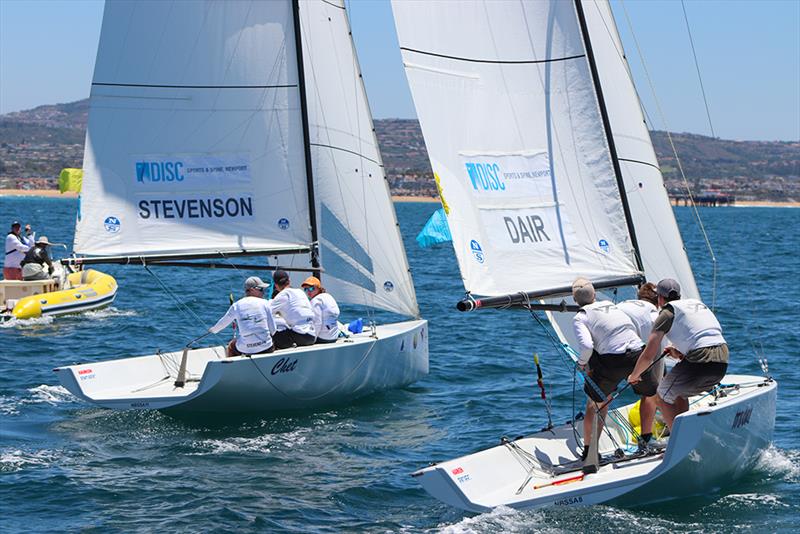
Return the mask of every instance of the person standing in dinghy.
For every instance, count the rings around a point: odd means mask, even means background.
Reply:
[[[276,332],[276,324],[268,301],[264,299],[264,289],[269,286],[257,277],[248,277],[244,284],[245,296],[231,305],[226,313],[209,331],[214,334],[218,333],[235,321],[237,326],[235,338],[231,340],[227,347],[227,356],[232,357],[242,355],[248,355],[270,353],[275,350],[272,337]]]
[[[25,256],[28,250],[34,246],[35,233],[32,234],[30,225],[25,225],[25,235],[21,235],[21,225],[18,221],[14,221],[11,226],[11,231],[7,234],[5,242],[5,253],[3,271],[3,278],[6,280],[22,280],[22,274],[21,263]]]
[[[637,332],[633,321],[611,301],[595,302],[595,291],[591,281],[579,277],[572,285],[573,298],[580,307],[573,320],[573,329],[579,343],[580,353],[578,364],[582,369],[588,369],[584,390],[588,397],[583,426],[584,446],[582,461],[588,454],[593,418],[597,415],[597,405],[604,402],[616,387],[633,369],[644,345]],[[643,434],[652,434],[652,423],[655,410],[655,397],[658,381],[651,369],[639,385],[634,386],[634,391],[641,396],[642,413],[649,413],[649,427],[643,414]],[[596,431],[601,432],[608,406],[602,409]],[[640,448],[646,448],[646,443],[642,442]]]
[[[681,289],[679,283],[672,279],[662,279],[657,286],[658,303],[661,310],[655,322],[645,348],[628,380],[632,384],[638,384],[641,379],[641,374],[658,356],[663,339],[667,334],[671,345],[665,349],[672,357],[681,360],[663,379],[658,388],[658,406],[661,410],[665,422],[670,429],[676,416],[688,410],[688,397],[709,391],[721,382],[727,371],[729,356],[728,346],[722,335],[721,327],[713,312],[698,299],[681,299]]]
[[[271,302],[271,308],[274,314],[285,322],[286,327],[276,332],[273,337],[275,344],[278,349],[290,348],[294,346],[304,346],[313,345],[316,340],[314,325],[314,312],[311,304],[304,291],[300,289],[290,287],[291,283],[288,274],[282,270],[276,270],[273,275],[273,281],[276,293]]]

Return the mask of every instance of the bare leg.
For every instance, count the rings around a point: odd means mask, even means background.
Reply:
[[[590,399],[587,402],[583,424],[583,429],[584,445],[588,447],[591,434],[592,420],[596,415],[596,403]],[[603,428],[604,420],[609,407],[604,407],[601,413],[601,417],[598,422],[597,431],[599,435]]]
[[[676,416],[687,411],[688,409],[688,399],[680,397],[676,398],[675,404],[667,404],[659,395],[658,400],[658,405],[662,412],[665,422],[671,431],[672,429],[673,421]]]
[[[653,424],[655,416],[655,412],[657,407],[656,398],[655,396],[646,397],[642,396],[640,406],[641,434],[652,434],[653,430]]]
[[[231,340],[227,346],[226,353],[227,357],[233,357],[237,355],[235,351],[234,352],[235,344],[235,338]]]

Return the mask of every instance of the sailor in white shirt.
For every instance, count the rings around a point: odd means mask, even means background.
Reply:
[[[30,225],[26,225],[25,229],[26,235],[20,234],[21,226],[18,221],[14,221],[11,226],[11,230],[7,235],[5,241],[5,251],[3,269],[3,278],[6,280],[22,280],[22,274],[21,263],[29,249],[34,246],[35,234],[31,233]]]
[[[300,285],[310,300],[314,313],[314,323],[315,333],[317,337],[316,344],[333,343],[338,339],[339,335],[338,319],[340,312],[338,305],[333,297],[322,287],[319,279],[311,275]]]
[[[277,293],[271,302],[271,308],[274,314],[281,317],[285,321],[287,328],[276,332],[273,338],[276,348],[281,349],[296,346],[304,346],[313,345],[316,340],[314,325],[314,313],[311,305],[303,290],[290,287],[290,280],[286,271],[278,270],[273,275],[273,282]]]
[[[236,321],[236,336],[229,344],[227,348],[227,357],[268,353],[275,351],[272,338],[276,331],[276,325],[268,301],[264,300],[263,295],[264,289],[269,286],[257,277],[249,277],[245,282],[244,287],[246,296],[231,305],[226,313],[209,331],[215,334],[220,332],[234,321]]]
[[[603,403],[633,368],[644,346],[631,319],[610,301],[595,302],[595,290],[590,281],[579,277],[573,284],[573,299],[581,307],[573,320],[574,331],[579,343],[580,352],[579,365],[584,369],[588,366],[587,378],[584,389],[589,398],[587,402],[584,420],[584,447],[583,460],[588,452],[592,423],[598,404]],[[658,383],[649,372],[647,378],[633,389],[642,397],[642,405],[653,404],[653,413],[655,408],[655,395]],[[605,406],[598,424],[598,433],[601,429],[607,410]],[[649,427],[644,427],[651,433],[652,420]]]
[[[652,331],[654,322],[658,315],[657,305],[658,301],[655,284],[648,282],[638,288],[636,300],[629,300],[618,303],[617,307],[625,313],[631,319],[642,342],[646,344]],[[642,402],[640,406],[640,414],[642,427],[641,441],[648,444],[652,437],[652,428],[657,404],[656,397],[648,397],[647,402]],[[649,376],[660,383],[664,375],[665,363],[663,359],[659,359],[652,368]],[[663,341],[660,352],[666,347],[666,340]]]
[[[672,357],[680,360],[661,382],[658,388],[658,404],[666,424],[671,429],[675,417],[689,409],[688,398],[711,390],[719,384],[727,372],[729,352],[720,324],[711,310],[697,299],[681,298],[681,287],[675,279],[660,280],[656,289],[660,312],[654,324],[646,347],[627,381],[636,385],[642,378],[641,372],[654,361],[661,348],[666,335],[671,345],[666,350]]]

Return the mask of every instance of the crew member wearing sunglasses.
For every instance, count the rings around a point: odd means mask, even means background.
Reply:
[[[339,332],[338,319],[340,312],[338,305],[333,297],[322,287],[319,279],[311,275],[300,285],[310,300],[314,313],[314,325],[317,344],[329,343],[333,343],[339,338]]]

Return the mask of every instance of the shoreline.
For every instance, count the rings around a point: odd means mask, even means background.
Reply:
[[[0,189],[0,197],[35,197],[56,198],[73,199],[78,197],[78,193],[70,192],[61,193],[57,190],[35,189]],[[792,201],[772,201],[752,200],[750,201],[738,201],[728,206],[719,206],[722,207],[765,207],[796,208],[800,207],[800,202]],[[399,195],[392,195],[392,201],[403,203],[409,202],[440,203],[439,197]]]

